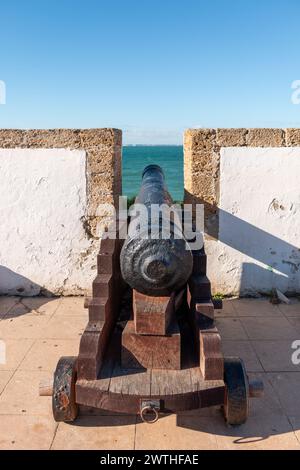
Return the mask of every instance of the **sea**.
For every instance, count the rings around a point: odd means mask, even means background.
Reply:
[[[161,166],[164,172],[168,189],[174,201],[182,201],[184,192],[183,189],[184,185],[183,178],[183,146],[163,145],[157,146],[129,145],[123,147],[122,170],[123,174],[122,178],[123,190],[123,194],[130,198],[134,197],[138,194],[141,181],[142,172],[145,167],[150,164],[157,164]]]

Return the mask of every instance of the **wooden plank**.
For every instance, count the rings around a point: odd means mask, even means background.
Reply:
[[[98,373],[101,366],[104,355],[106,344],[107,346],[108,334],[109,332],[102,320],[98,322],[89,322],[81,338],[78,359],[78,379],[88,379],[93,380],[97,379]]]
[[[199,391],[204,385],[204,381],[203,377],[201,373],[200,367],[199,366],[197,367],[190,368],[191,384],[191,389],[194,391]]]
[[[186,288],[183,289],[175,294],[174,303],[175,312],[177,312],[180,308],[182,305],[183,301],[186,297]]]
[[[139,335],[135,332],[134,323],[131,321],[128,322],[122,334],[122,366],[125,368],[139,368],[176,369],[180,369],[181,365],[181,338],[178,323],[174,320],[168,331],[168,336]]]
[[[188,282],[188,283],[192,298],[197,302],[211,298],[211,287],[210,282],[206,275],[203,275],[199,276],[191,276]]]
[[[224,370],[224,362],[223,355],[221,349],[221,339],[219,334],[215,328],[209,330],[200,330],[200,367],[202,375],[205,380],[223,380]]]
[[[191,392],[191,380],[190,369],[178,370],[156,370],[152,369],[151,388],[151,396],[166,395],[179,395]]]
[[[93,297],[109,297],[111,294],[111,290],[113,283],[113,275],[111,274],[98,274],[93,282],[92,287]]]
[[[206,275],[207,265],[207,257],[205,253],[201,251],[197,251],[193,252],[193,275],[195,276],[202,275]]]
[[[146,370],[141,370],[135,371],[123,369],[117,364],[115,367],[111,378],[109,391],[116,394],[127,395],[146,396],[150,395],[150,391],[151,371]]]
[[[166,335],[168,327],[175,313],[175,294],[163,297],[154,297],[145,295],[133,290],[133,306],[135,329],[136,333],[140,334],[155,335]]]
[[[100,252],[97,256],[97,268],[98,274],[113,274],[113,258],[112,253],[105,253],[107,252],[101,253],[101,250]]]
[[[117,239],[103,238],[101,242],[98,258],[98,273],[93,283],[93,297],[88,300],[89,316],[89,321],[81,339],[80,344],[78,360],[78,380],[96,380],[103,363],[105,354],[119,314],[119,309],[123,292],[123,283],[120,278],[121,276],[119,266],[119,253],[122,242]]]
[[[96,321],[103,321],[108,318],[111,314],[111,309],[112,307],[110,299],[107,297],[94,297],[89,300],[88,306],[89,310],[89,319],[91,322]]]
[[[212,301],[210,300],[205,300],[207,301],[196,302],[195,304],[195,308],[196,320],[197,322],[197,318],[198,314],[202,315],[212,320],[214,319],[214,306]]]

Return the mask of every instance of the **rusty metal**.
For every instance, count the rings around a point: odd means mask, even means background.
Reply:
[[[62,421],[66,422],[73,421],[76,419],[78,412],[78,408],[75,397],[75,386],[77,374],[76,367],[77,357],[61,357],[57,365],[54,375],[52,403],[53,415],[56,422]]]
[[[248,417],[249,411],[249,399],[250,395],[249,390],[249,382],[242,359],[235,357],[226,357],[224,360],[224,379],[226,387],[225,395],[224,412],[225,419],[228,424],[235,425],[239,425],[245,423]]]
[[[259,379],[252,379],[254,380],[249,380],[249,396],[252,398],[260,398],[264,396],[264,386],[263,382]]]
[[[146,423],[151,424],[155,423],[159,418],[160,404],[160,400],[141,400],[141,407],[140,414],[142,421]]]
[[[122,248],[120,259],[123,279],[133,288],[143,294],[154,296],[162,296],[171,294],[175,290],[180,289],[187,281],[192,271],[193,265],[193,259],[191,251],[178,223],[173,219],[167,228],[163,214],[157,221],[152,221],[151,206],[156,205],[172,208],[173,203],[172,199],[166,188],[163,170],[157,165],[149,165],[143,170],[141,189],[134,203],[141,204],[147,209],[143,218],[139,213],[139,226],[136,228],[136,218],[132,217],[129,229],[129,234]],[[155,232],[155,240],[153,235]]]

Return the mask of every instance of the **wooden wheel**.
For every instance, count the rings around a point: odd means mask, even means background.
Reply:
[[[70,422],[76,419],[78,412],[78,408],[75,397],[75,386],[77,375],[77,357],[61,357],[57,365],[54,375],[52,402],[52,407],[54,419],[58,422],[62,421],[66,422]]]
[[[224,412],[225,419],[228,424],[235,425],[239,425],[245,423],[248,417],[249,411],[249,384],[243,361],[239,358],[233,357],[224,358],[224,380],[226,387],[225,393]]]

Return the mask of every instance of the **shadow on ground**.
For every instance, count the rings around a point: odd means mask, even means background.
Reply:
[[[37,284],[31,280],[15,272],[4,266],[0,266],[0,301],[7,299],[13,296],[15,300],[7,310],[3,318],[15,318],[29,313],[32,309],[26,303],[26,299],[34,297],[34,310],[39,310],[44,305],[54,300],[57,296],[53,293],[42,286]],[[0,315],[1,317],[1,310]]]

